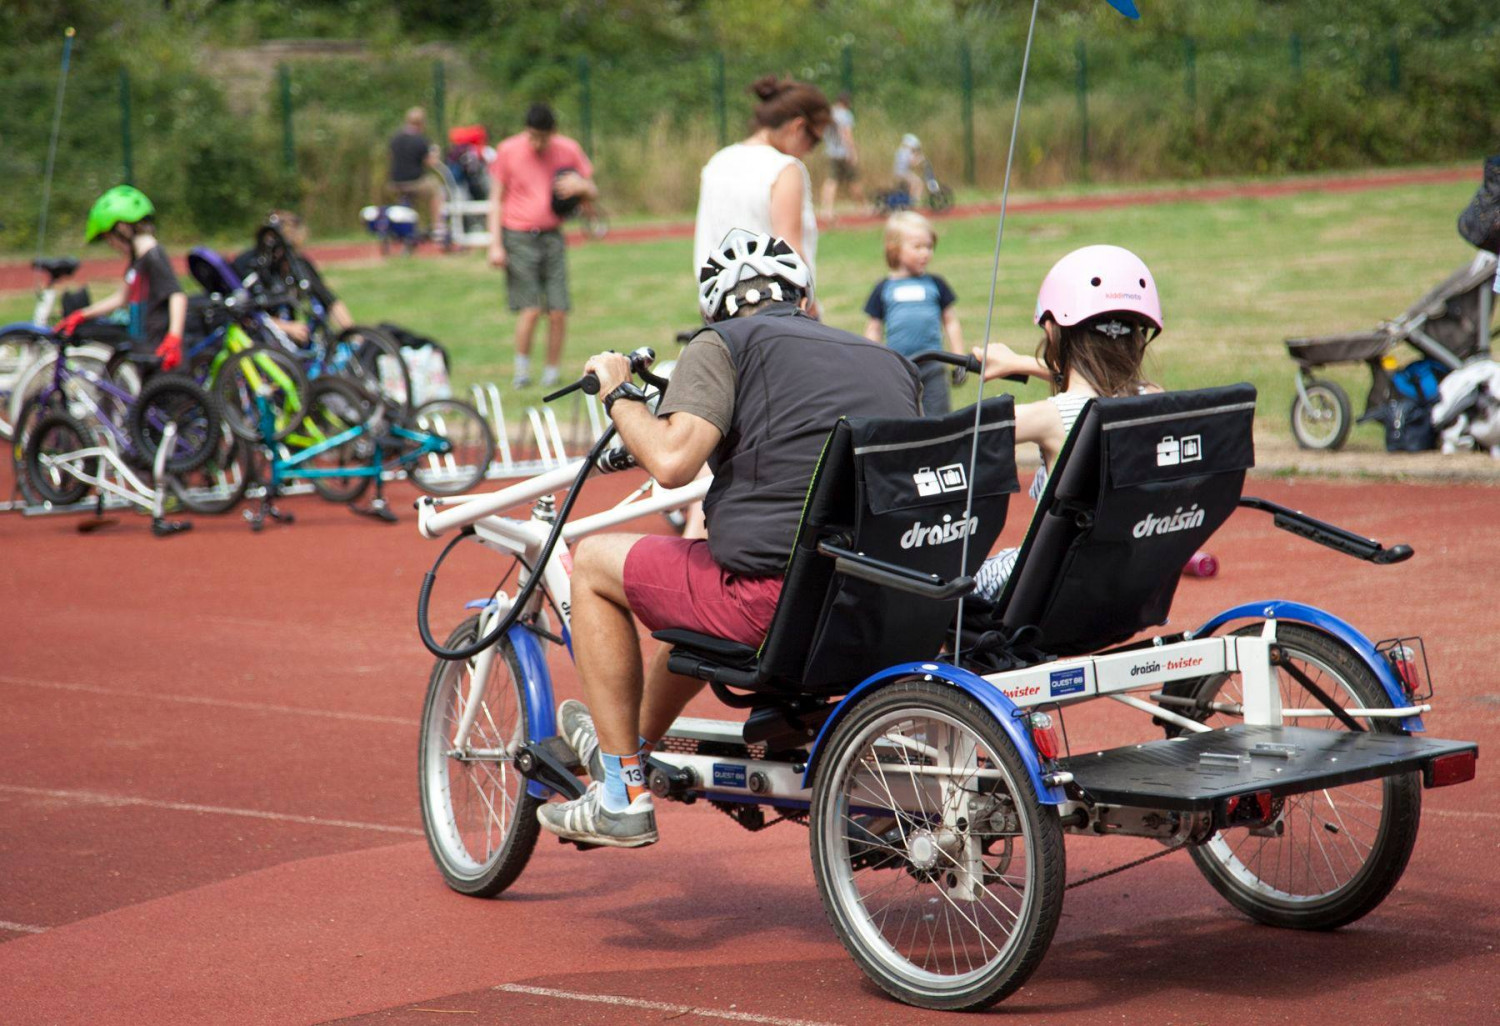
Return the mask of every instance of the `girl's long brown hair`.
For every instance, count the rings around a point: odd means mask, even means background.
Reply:
[[[812,129],[820,134],[831,121],[831,106],[825,94],[816,86],[789,78],[779,78],[772,74],[755,80],[747,90],[759,99],[751,121],[756,128],[777,128],[796,117],[805,117]]]
[[[1148,335],[1146,328],[1121,316],[1105,315],[1076,325],[1058,327],[1056,344],[1049,333],[1045,333],[1036,355],[1052,374],[1055,389],[1062,390],[1070,373],[1078,373],[1103,398],[1138,394],[1142,388],[1152,384],[1142,375],[1145,348],[1154,335]],[[1097,330],[1096,325],[1111,321],[1129,324],[1130,334],[1115,338]]]

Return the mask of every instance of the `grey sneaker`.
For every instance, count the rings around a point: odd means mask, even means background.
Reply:
[[[542,828],[564,839],[592,845],[625,848],[641,847],[655,843],[658,839],[652,796],[648,792],[636,798],[625,811],[611,813],[602,806],[602,782],[592,782],[583,797],[572,801],[544,804],[537,809],[537,817]]]
[[[528,373],[521,373],[514,376],[512,382],[512,388],[517,390],[529,387],[532,383],[532,379]]]
[[[557,719],[559,734],[570,745],[592,780],[603,781],[604,770],[595,727],[591,716],[584,704],[576,699],[567,699],[557,708]]]
[[[561,381],[560,367],[548,365],[544,369],[541,376],[540,383],[541,387],[545,388],[557,385]]]

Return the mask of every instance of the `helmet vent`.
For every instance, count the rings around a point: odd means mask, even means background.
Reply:
[[[1101,279],[1096,276],[1091,279],[1091,286],[1097,287],[1101,285]]]

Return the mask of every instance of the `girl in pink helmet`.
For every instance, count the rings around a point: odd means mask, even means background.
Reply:
[[[1049,380],[1054,393],[1045,400],[1017,405],[1015,434],[1017,445],[1035,443],[1040,449],[1043,462],[1028,493],[1034,501],[1040,498],[1049,472],[1089,398],[1125,396],[1161,390],[1143,377],[1142,367],[1146,346],[1162,330],[1163,322],[1155,279],[1143,261],[1132,252],[1117,246],[1096,245],[1079,248],[1060,259],[1048,273],[1039,291],[1034,319],[1044,332],[1035,357],[1020,355],[1001,342],[972,350],[983,363],[985,380],[1021,373]],[[1007,548],[984,562],[976,577],[978,594],[992,600],[997,597],[1014,567],[1019,550]]]

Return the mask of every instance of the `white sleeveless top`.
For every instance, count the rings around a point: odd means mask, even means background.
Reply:
[[[1048,400],[1056,406],[1064,428],[1064,439],[1070,436],[1084,407],[1092,396],[1064,392],[1048,396]],[[1045,461],[1038,469],[1028,492],[1029,497],[1034,501],[1039,501],[1049,476],[1049,469]]]
[[[695,232],[693,281],[709,252],[731,229],[742,228],[759,233],[772,231],[770,211],[772,183],[788,165],[797,165],[803,178],[802,254],[816,281],[817,229],[809,174],[801,161],[768,145],[737,143],[720,150],[709,160],[702,170]]]

